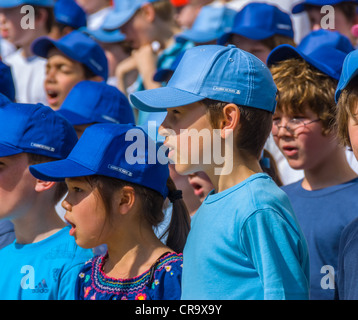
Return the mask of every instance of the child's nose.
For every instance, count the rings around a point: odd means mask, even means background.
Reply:
[[[67,211],[71,211],[72,206],[71,205],[67,200],[67,198],[65,198],[62,202],[61,204],[63,208]]]

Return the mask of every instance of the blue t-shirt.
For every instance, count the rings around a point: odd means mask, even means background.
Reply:
[[[225,299],[249,300],[270,299],[308,299],[308,291],[309,265],[307,245],[298,225],[287,196],[274,182],[268,175],[259,172],[238,184],[217,194],[211,192],[204,201],[193,217],[190,231],[183,253],[182,300],[206,299],[210,300]]]
[[[128,279],[116,279],[108,277],[103,271],[103,266],[106,256],[96,256],[85,264],[78,276],[76,287],[76,300],[179,300],[181,293],[181,283],[182,265],[183,261],[182,254],[170,253],[166,253],[158,259],[156,263],[148,270],[142,274],[136,277]]]
[[[13,223],[9,220],[0,220],[0,249],[1,249],[6,246],[13,242],[15,239],[15,233]]]
[[[358,253],[358,219],[355,219],[348,225],[342,231],[341,235],[338,260],[337,281],[336,295],[335,298],[341,300],[358,300]]]
[[[51,236],[43,240],[36,243],[22,245],[15,242],[0,250],[0,300],[73,300],[74,296],[76,280],[80,269],[86,261],[92,257],[92,250],[79,248],[76,243],[73,237],[69,235],[70,226],[67,226]]]
[[[335,293],[335,274],[337,270],[338,250],[341,233],[344,227],[358,216],[358,203],[356,199],[358,192],[358,177],[346,183],[317,190],[309,191],[302,188],[302,180],[292,184],[282,187],[282,188],[288,195],[302,230],[306,238],[309,250],[310,262],[310,299],[315,300],[319,300],[334,299]]]

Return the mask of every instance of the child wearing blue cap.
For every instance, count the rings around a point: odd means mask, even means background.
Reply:
[[[301,169],[305,172],[303,179],[282,188],[288,195],[307,241],[310,255],[310,300],[333,300],[335,295],[339,240],[343,228],[358,216],[358,205],[355,199],[358,189],[358,177],[347,160],[346,149],[339,144],[333,124],[335,119],[335,109],[334,94],[341,71],[344,59],[353,48],[348,38],[334,31],[319,30],[309,34],[296,49],[285,44],[274,49],[268,58],[268,63],[279,91],[277,108],[273,120],[272,134],[277,145],[293,169]]]
[[[31,50],[31,45],[34,40],[39,37],[48,35],[51,31],[54,20],[53,7],[55,0],[2,0],[0,3],[0,14],[2,18],[2,36],[17,48],[17,50],[5,57],[3,61],[11,67],[13,77],[16,91],[16,101],[20,103],[42,103],[46,104],[46,95],[43,87],[43,83],[45,76],[45,59],[35,56]],[[26,8],[26,5],[30,5],[33,11],[27,11],[21,12],[21,8]]]
[[[58,111],[61,114],[71,123],[76,131],[78,138],[80,138],[87,127],[96,123],[123,123],[121,124],[135,123],[134,114],[131,106],[126,96],[116,88],[105,83],[106,82],[82,81],[75,85],[66,98]]]
[[[86,129],[82,137],[65,160],[31,166],[31,173],[38,178],[47,181],[56,181],[65,179],[69,192],[62,204],[66,211],[65,219],[72,225],[70,233],[81,247],[88,248],[106,244],[108,249],[105,255],[97,256],[88,262],[79,273],[76,286],[76,299],[85,300],[162,300],[179,299],[181,293],[182,251],[189,228],[189,217],[180,193],[169,178],[168,164],[163,153],[141,128],[131,125],[105,123],[93,125]],[[167,195],[173,203],[173,212],[165,246],[156,236],[152,228],[163,219],[163,205]]]
[[[223,44],[230,43],[236,45],[237,47],[253,54],[265,63],[268,55],[272,49],[281,44],[286,44],[295,45],[294,40],[294,32],[292,22],[289,14],[283,11],[273,4],[254,2],[248,4],[239,11],[236,15],[232,25],[231,30],[228,31],[218,39],[218,44]]]
[[[79,271],[85,262],[93,256],[92,251],[83,249],[77,246],[73,238],[68,235],[70,228],[60,218],[55,209],[55,204],[66,194],[66,186],[62,183],[50,183],[34,178],[29,171],[29,165],[62,159],[67,156],[77,141],[76,133],[68,121],[48,107],[42,105],[7,103],[0,106],[0,125],[3,130],[0,136],[0,196],[1,200],[0,219],[9,219],[14,223],[16,240],[7,246],[0,250],[0,259],[5,262],[0,265],[0,297],[4,300],[61,300],[74,299],[74,286]]]
[[[358,95],[357,74],[358,51],[356,50],[348,54],[344,61],[341,76],[335,93],[336,109],[337,114],[336,119],[336,125],[339,139],[342,144],[353,150],[356,159],[358,159],[357,108]],[[358,219],[354,219],[342,232],[339,247],[336,296],[339,300],[358,300],[358,293],[356,282],[358,277],[357,270],[358,225]]]
[[[108,62],[105,53],[98,43],[88,36],[77,30],[76,30],[57,40],[52,39],[48,37],[41,37],[35,40],[32,45],[32,49],[35,54],[39,56],[47,59],[46,70],[46,76],[43,83],[46,93],[48,105],[55,110],[59,109],[64,100],[74,85],[83,80],[102,81],[106,81],[108,77]]]
[[[308,254],[306,244],[287,196],[267,174],[262,173],[259,161],[264,144],[270,132],[276,103],[276,88],[269,70],[257,57],[233,46],[204,45],[187,50],[166,87],[133,93],[129,99],[137,108],[148,111],[167,111],[167,115],[158,132],[166,138],[164,143],[169,149],[168,157],[174,162],[176,171],[181,175],[201,171],[208,175],[215,188],[206,198],[192,219],[191,228],[183,253],[184,257],[182,285],[182,299],[308,299]],[[219,153],[224,154],[221,160],[213,158]]]
[[[49,35],[51,38],[58,39],[79,28],[86,27],[87,23],[87,19],[85,11],[79,6],[75,0],[56,0],[54,7],[54,16],[55,20],[53,26]]]
[[[325,29],[337,31],[349,38],[353,46],[358,46],[356,35],[355,37],[352,31],[353,26],[358,23],[358,16],[356,12],[358,1],[354,0],[305,0],[294,5],[292,9],[292,14],[297,14],[305,11],[308,16],[311,30],[313,31],[321,29]],[[334,7],[333,15],[329,16],[330,10],[322,10],[322,7],[327,5]]]

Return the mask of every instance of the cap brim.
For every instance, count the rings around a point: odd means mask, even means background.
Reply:
[[[89,124],[93,122],[91,120],[84,117],[69,110],[64,109],[61,109],[57,110],[57,112],[67,119],[74,127],[74,125],[78,125]]]
[[[73,51],[69,48],[59,43],[59,42],[48,37],[43,37],[36,39],[32,46],[32,50],[35,55],[42,57],[47,59],[49,50],[53,48],[56,48],[62,52],[70,58],[75,59],[73,60],[78,60],[78,57],[75,56]]]
[[[176,40],[179,42],[183,42],[187,40],[197,43],[204,43],[208,42],[213,41],[219,38],[222,35],[215,32],[210,32],[191,30],[189,29],[176,36]]]
[[[304,54],[294,47],[290,45],[283,44],[279,46],[272,50],[267,59],[266,63],[268,67],[281,61],[286,60],[292,58],[301,58],[314,67],[324,73],[328,76],[337,80],[339,80],[340,76],[340,70],[333,68],[333,65],[341,62],[342,64],[346,54],[340,51],[330,52],[329,48],[324,52],[318,52],[319,56],[313,52],[313,57],[308,56]],[[332,61],[332,67],[328,65],[320,63],[323,61]]]
[[[131,94],[129,98],[131,103],[137,108],[143,111],[150,112],[162,112],[169,108],[173,108],[182,106],[197,102],[205,99],[206,97],[201,96],[168,86],[160,88],[140,91]]]
[[[129,10],[113,11],[112,11],[107,15],[101,27],[103,29],[108,31],[112,31],[117,29],[124,25],[127,21],[128,22],[138,9],[138,7],[135,7]]]
[[[118,30],[113,30],[111,31],[100,29],[91,30],[85,27],[78,30],[93,38],[97,41],[105,43],[111,43],[122,42],[126,39],[125,35]]]
[[[358,65],[354,63],[354,65],[356,65],[355,69],[353,71],[349,72],[342,71],[342,76],[341,76],[336,89],[335,96],[335,101],[337,104],[341,93],[346,87],[351,80],[358,75]],[[346,66],[347,65],[349,65],[352,63],[348,63],[348,59],[349,59],[353,56],[348,56],[347,61],[345,61]],[[344,75],[348,73],[350,75],[347,77]]]
[[[35,178],[46,181],[63,181],[67,178],[71,178],[87,176],[94,175],[95,172],[69,159],[65,159],[63,160],[59,160],[40,164],[32,165],[29,168],[30,172]]]
[[[25,152],[24,151],[15,147],[6,145],[0,142],[0,157],[5,157],[14,155],[19,154],[23,152]]]
[[[300,3],[296,5],[292,8],[292,13],[295,14],[300,13],[304,11],[305,11],[305,3]]]

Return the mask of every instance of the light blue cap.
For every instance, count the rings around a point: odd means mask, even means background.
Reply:
[[[77,125],[97,123],[135,123],[133,111],[126,96],[119,90],[116,87],[109,85],[104,81],[100,82],[84,80],[78,83],[72,88],[62,104],[58,112],[68,119],[72,125]]]
[[[358,50],[354,50],[347,55],[343,63],[342,71],[341,76],[338,83],[335,94],[335,99],[336,103],[338,102],[341,92],[347,87],[350,82],[354,78],[358,75]]]
[[[30,5],[48,7],[52,7],[54,6],[56,1],[54,0],[0,0],[0,8],[10,8],[25,5]]]
[[[293,6],[292,11],[293,14],[300,13],[306,10],[306,5],[318,6],[331,5],[335,5],[344,2],[349,2],[357,4],[358,2],[358,1],[354,0],[306,0],[304,1],[299,3]]]
[[[129,1],[127,0],[122,2],[120,5],[116,5],[114,10],[107,15],[102,27],[106,30],[114,30],[119,28],[124,25],[128,21],[129,21],[139,8],[140,9],[145,3],[152,3],[160,0],[131,0]]]
[[[141,91],[139,91],[130,95],[130,102],[139,109],[145,111],[164,111],[168,108],[178,107],[200,101],[207,98],[211,99],[265,110],[274,113],[276,105],[276,97],[277,89],[269,69],[255,56],[232,45],[227,46],[211,45],[203,45],[194,47],[185,51],[185,53],[166,87]]]
[[[209,5],[202,7],[191,28],[184,31],[176,36],[177,41],[183,41],[187,40],[192,41],[196,43],[203,43],[212,41],[216,40],[231,29],[237,11],[230,9],[225,6],[218,6]]]
[[[107,176],[134,183],[154,190],[159,192],[165,199],[168,193],[168,190],[166,185],[169,174],[168,161],[163,164],[156,159],[151,159],[152,153],[156,155],[160,152],[160,146],[148,137],[142,128],[129,124],[95,124],[87,128],[67,158],[63,160],[29,166],[30,171],[36,178],[48,181],[61,181],[66,178],[70,178],[97,175]]]

